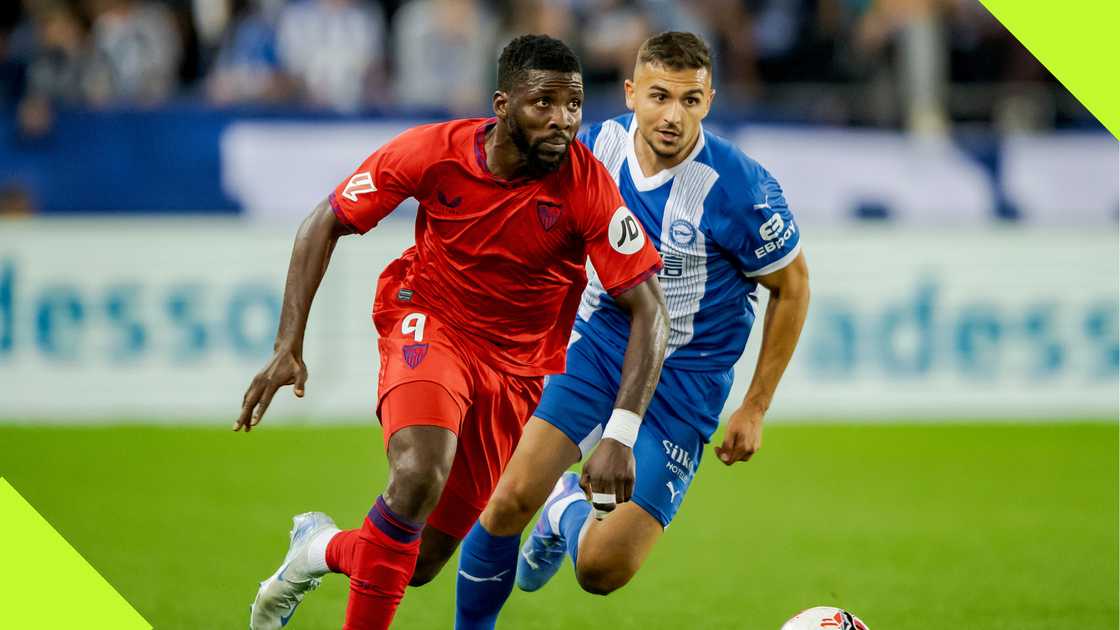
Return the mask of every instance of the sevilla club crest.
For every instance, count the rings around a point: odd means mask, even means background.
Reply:
[[[403,346],[403,359],[410,369],[414,369],[422,362],[427,355],[429,344],[411,344]]]
[[[542,227],[545,231],[551,230],[562,214],[562,205],[548,201],[537,201],[537,212],[538,218]]]

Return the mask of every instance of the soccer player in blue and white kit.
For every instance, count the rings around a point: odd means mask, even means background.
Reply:
[[[659,383],[644,418],[614,407],[627,346],[629,320],[593,274],[584,293],[569,345],[566,373],[548,378],[542,399],[486,508],[462,545],[457,587],[456,629],[494,628],[499,610],[511,592],[514,578],[523,590],[536,590],[556,573],[566,554],[573,559],[579,584],[590,593],[607,594],[629,582],[680,507],[727,400],[734,370],[756,316],[753,305],[758,284],[769,290],[760,355],[747,396],[729,418],[723,443],[713,450],[725,465],[748,460],[760,446],[763,418],[799,338],[809,303],[808,271],[800,245],[800,233],[775,177],[729,142],[701,128],[713,96],[710,53],[695,34],[667,32],[648,39],[639,51],[633,79],[625,82],[628,114],[592,126],[579,134],[616,181],[626,203],[660,251],[664,265],[659,275],[671,318],[667,354]],[[564,471],[589,454],[599,441],[615,440],[631,448],[636,468],[611,480]],[[521,533],[542,503],[542,515],[517,557]]]

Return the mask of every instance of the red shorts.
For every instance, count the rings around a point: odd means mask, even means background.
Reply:
[[[490,368],[457,332],[442,325],[437,314],[397,299],[395,284],[386,272],[382,279],[374,321],[379,333],[380,368],[378,387],[378,414],[381,420],[386,448],[393,433],[407,426],[443,426],[458,435],[458,447],[448,480],[438,505],[427,521],[429,525],[456,538],[463,538],[482,512],[515,448],[524,427],[539,401],[543,388],[543,377],[513,375]],[[396,388],[409,383],[432,383],[446,390],[460,413],[382,413],[386,396]],[[433,404],[399,405],[394,399],[394,408],[435,409]]]

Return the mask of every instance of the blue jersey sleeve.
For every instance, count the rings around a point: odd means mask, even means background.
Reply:
[[[739,177],[723,178],[722,212],[718,213],[719,219],[714,223],[716,242],[735,259],[744,274],[749,277],[765,275],[783,268],[795,259],[800,249],[800,232],[777,180],[764,167],[740,154],[736,170]]]

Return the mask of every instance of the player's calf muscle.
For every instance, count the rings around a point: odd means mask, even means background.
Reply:
[[[584,590],[594,594],[605,595],[626,585],[639,570],[650,552],[664,531],[659,522],[640,507],[631,502],[620,506],[606,520],[591,523],[581,543],[576,570],[578,582]]]
[[[636,552],[624,545],[620,546],[604,544],[597,544],[591,531],[581,546],[576,571],[578,583],[586,591],[593,594],[606,595],[626,585],[639,570],[644,560],[646,553]],[[647,548],[653,546],[651,541]]]
[[[599,595],[607,595],[626,585],[637,571],[637,566],[631,567],[629,562],[621,562],[609,560],[589,560],[585,562],[581,554],[576,573],[578,582],[583,590],[589,593]]]
[[[437,558],[433,557],[421,557],[418,562],[415,570],[409,582],[409,587],[417,587],[425,585],[432,581],[441,571],[451,556]]]
[[[423,530],[419,559],[409,585],[413,587],[421,586],[428,583],[437,576],[458,547],[460,540],[429,526]]]

